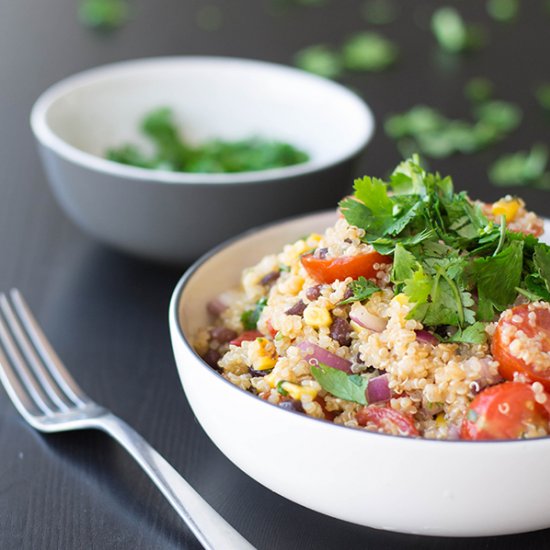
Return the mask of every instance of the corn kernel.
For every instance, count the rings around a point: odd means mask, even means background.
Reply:
[[[314,328],[329,327],[332,323],[332,318],[330,312],[324,307],[320,306],[310,303],[304,311],[303,316],[304,322],[308,325]]]
[[[274,344],[265,338],[258,338],[250,344],[248,351],[249,359],[254,369],[259,371],[270,370],[275,366],[278,358]]]
[[[303,386],[289,382],[282,382],[281,386],[289,395],[292,399],[297,400],[301,400],[303,396],[308,396],[312,400],[316,398],[318,391],[315,387]]]
[[[492,214],[497,217],[504,215],[506,222],[509,223],[513,221],[516,217],[520,207],[520,201],[516,199],[510,198],[504,198],[494,203],[492,207]]]
[[[306,240],[307,244],[312,246],[318,244],[322,238],[322,235],[317,233],[311,233]]]
[[[435,421],[438,428],[441,428],[445,426],[446,424],[445,416],[443,412],[440,412],[436,417]]]
[[[398,303],[402,305],[404,305],[408,304],[409,300],[407,296],[405,294],[401,293],[399,294],[398,294],[392,299],[394,300]]]

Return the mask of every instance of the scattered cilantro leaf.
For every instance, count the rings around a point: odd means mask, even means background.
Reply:
[[[485,33],[483,29],[476,25],[465,23],[459,11],[452,7],[448,6],[443,6],[435,10],[432,16],[431,23],[432,31],[440,47],[444,50],[451,53],[460,53],[478,49],[485,43]]]
[[[512,21],[517,17],[519,10],[519,4],[518,0],[487,0],[486,8],[488,13],[494,20],[502,22],[508,22]]]
[[[391,41],[379,33],[371,31],[366,31],[355,35],[349,38],[344,44],[342,48],[342,55],[343,65],[348,69],[355,71],[379,72],[384,70],[394,64],[397,59],[399,51],[397,46]]]
[[[362,376],[357,374],[349,375],[342,371],[328,366],[320,362],[318,366],[311,366],[312,375],[325,391],[336,397],[364,405],[368,404],[366,396],[366,391],[368,384],[368,378]]]
[[[482,77],[476,77],[469,80],[464,87],[464,94],[468,100],[474,103],[479,103],[487,101],[492,98],[494,90],[494,85],[488,78]]]
[[[374,25],[383,25],[391,23],[398,17],[398,8],[394,1],[390,0],[367,0],[363,5],[362,13],[366,21]]]
[[[245,330],[253,330],[257,329],[257,324],[259,320],[261,314],[263,310],[267,304],[267,297],[264,297],[258,300],[254,309],[244,311],[241,316],[241,321]]]
[[[352,281],[349,286],[349,287],[353,293],[352,296],[340,302],[339,305],[347,304],[358,301],[363,301],[369,298],[373,294],[381,290],[376,284],[362,276],[361,276],[356,280]]]
[[[128,21],[130,12],[127,0],[81,0],[78,9],[78,18],[86,26],[100,30],[110,31],[119,28]]]
[[[546,174],[549,157],[547,145],[541,144],[534,144],[530,151],[521,151],[501,156],[489,167],[488,174],[490,180],[494,185],[501,186],[508,186],[521,185],[545,188],[550,187],[550,174]]]
[[[535,96],[539,104],[545,111],[550,112],[550,82],[546,82],[539,85],[535,90]]]
[[[304,70],[323,77],[331,79],[338,78],[342,71],[342,62],[339,54],[325,45],[320,44],[307,47],[296,54],[294,61],[296,66]]]

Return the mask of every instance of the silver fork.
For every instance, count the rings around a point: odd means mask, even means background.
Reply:
[[[28,423],[41,432],[57,432],[89,428],[99,429],[109,434],[121,444],[146,472],[204,547],[208,550],[242,550],[254,548],[215,511],[178,473],[175,469],[134,430],[123,421],[85,395],[69,374],[49,343],[18,290],[12,289],[8,296],[0,293],[0,378],[9,396],[17,409]]]

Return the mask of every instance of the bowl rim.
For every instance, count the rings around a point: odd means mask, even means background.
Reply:
[[[290,66],[259,60],[227,56],[202,56],[198,55],[182,56],[174,55],[126,60],[94,67],[69,76],[53,84],[44,91],[33,104],[30,115],[30,126],[37,140],[44,146],[49,148],[66,160],[97,172],[107,173],[112,176],[166,184],[194,184],[198,185],[219,184],[238,184],[259,183],[295,177],[319,171],[342,163],[359,154],[371,140],[376,128],[374,116],[369,106],[358,94],[338,83]],[[258,69],[270,70],[293,77],[297,76],[338,93],[354,103],[358,114],[362,113],[363,125],[362,135],[354,147],[339,157],[329,161],[311,160],[293,166],[256,171],[232,173],[202,174],[140,168],[115,162],[84,151],[66,141],[51,129],[47,121],[47,115],[52,105],[58,100],[75,89],[86,86],[96,81],[132,72],[138,69],[166,65],[207,65],[220,63],[229,65],[237,64],[251,70]]]
[[[334,211],[330,209],[286,218],[265,224],[248,230],[221,243],[195,261],[183,274],[173,291],[169,306],[169,325],[176,327],[177,336],[183,345],[197,360],[198,366],[208,371],[208,375],[227,385],[231,391],[236,391],[245,398],[253,399],[259,406],[266,405],[284,414],[293,414],[298,422],[315,422],[329,429],[345,430],[352,437],[387,437],[407,445],[416,445],[420,440],[422,445],[435,445],[439,446],[450,445],[469,445],[479,447],[488,445],[505,444],[524,444],[528,441],[531,446],[536,442],[540,445],[550,445],[550,435],[526,439],[477,440],[473,441],[459,439],[455,440],[442,440],[374,432],[338,425],[328,421],[297,412],[285,410],[248,392],[233,384],[222,376],[203,360],[193,347],[185,335],[180,322],[179,310],[183,292],[197,271],[212,258],[225,249],[241,240],[267,229],[302,219],[316,217]]]

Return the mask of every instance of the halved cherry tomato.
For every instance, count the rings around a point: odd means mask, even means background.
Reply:
[[[539,302],[539,303],[519,305],[504,312],[498,322],[492,341],[492,352],[494,357],[499,363],[499,372],[506,380],[513,380],[515,372],[524,374],[529,380],[538,381],[544,386],[546,390],[550,392],[550,370],[548,354],[550,350],[550,304]],[[515,335],[516,331],[521,331],[529,341],[524,343],[528,348],[528,353],[532,360],[525,360],[512,351],[511,345],[517,337]],[[529,313],[534,313],[533,321],[530,322]]]
[[[532,435],[537,435],[538,430],[543,429],[547,434],[549,430],[549,414],[547,408],[535,400],[535,395],[530,385],[519,382],[505,382],[487,388],[477,395],[469,406],[468,411],[461,427],[461,438],[471,440],[510,439],[517,439]]]
[[[304,255],[301,259],[302,264],[310,276],[318,282],[329,284],[337,280],[344,280],[347,276],[356,279],[362,276],[366,278],[372,278],[376,276],[377,271],[374,267],[374,264],[387,264],[391,263],[391,258],[380,254],[375,251],[370,252],[354,256],[342,256],[334,258],[318,258],[311,254]]]
[[[359,410],[357,414],[357,420],[360,426],[365,426],[368,424],[372,424],[379,430],[385,433],[396,435],[401,435],[415,437],[420,435],[414,424],[412,416],[393,409],[389,407],[382,407],[373,405],[369,405]]]
[[[230,341],[229,344],[237,346],[241,346],[243,341],[252,341],[259,337],[261,337],[264,335],[262,333],[256,330],[250,330],[244,332],[236,338]]]

